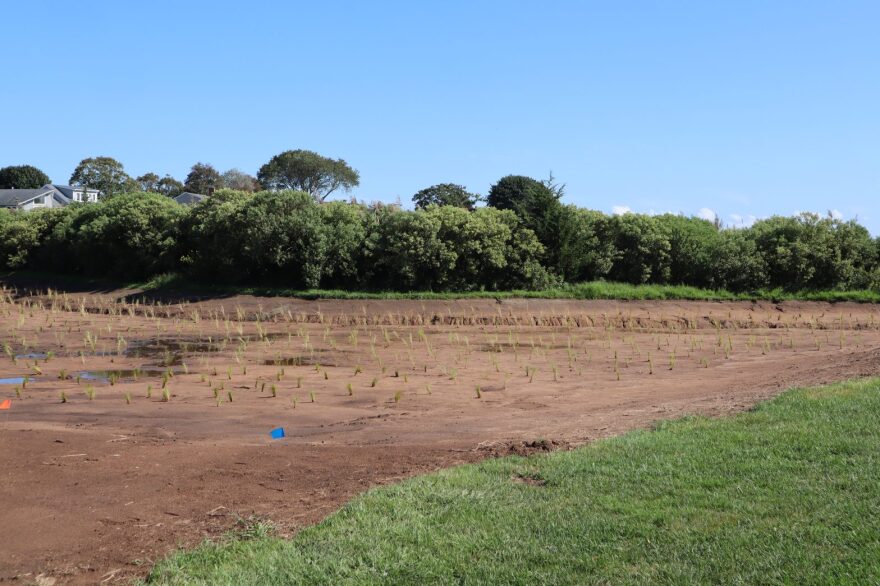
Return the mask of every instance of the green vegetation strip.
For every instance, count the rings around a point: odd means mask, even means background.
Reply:
[[[516,299],[637,300],[775,301],[794,300],[806,301],[880,303],[880,291],[869,290],[788,292],[781,290],[765,290],[749,293],[738,293],[680,285],[637,285],[600,281],[561,285],[551,289],[535,290],[442,292],[422,291],[397,292],[391,291],[356,291],[315,289],[303,290],[279,287],[263,287],[229,286],[207,287],[174,274],[163,274],[147,282],[127,284],[132,288],[140,288],[146,291],[174,290],[202,292],[206,294],[243,294],[263,296],[278,296],[308,299],[379,300],[415,299],[430,300],[481,299]]]
[[[880,303],[880,290],[825,290],[792,292],[778,289],[739,293],[681,285],[633,284],[599,281],[562,285],[552,288],[539,290],[477,291],[361,291],[322,289],[301,289],[282,287],[221,285],[211,286],[187,278],[175,273],[165,273],[144,281],[124,282],[98,278],[86,278],[76,275],[63,275],[34,271],[0,272],[0,285],[19,286],[24,282],[33,287],[33,283],[40,282],[39,289],[49,287],[62,291],[72,287],[80,289],[86,287],[105,291],[115,289],[140,289],[146,294],[161,293],[172,299],[177,292],[184,298],[194,294],[208,297],[234,295],[274,296],[307,299],[374,300],[395,300],[518,299],[626,300],[737,301],[802,301]]]
[[[788,392],[750,412],[723,419],[691,418],[665,423],[652,431],[634,432],[568,452],[523,458],[509,457],[446,470],[366,493],[320,524],[301,532],[291,541],[264,536],[257,530],[173,556],[157,565],[147,581],[158,584],[373,584],[466,583],[470,584],[709,583],[738,584],[880,584],[880,379]]]

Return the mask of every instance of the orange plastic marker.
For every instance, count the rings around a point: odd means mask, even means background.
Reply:
[[[9,410],[11,407],[11,400],[7,399],[1,402],[0,403],[0,410]]]

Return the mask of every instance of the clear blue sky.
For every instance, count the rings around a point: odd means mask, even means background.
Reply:
[[[0,91],[0,165],[28,163],[41,167],[57,182],[66,182],[79,159],[102,154],[118,158],[133,177],[150,171],[182,178],[195,161],[209,162],[222,171],[235,166],[253,175],[273,154],[299,147],[345,159],[362,174],[358,199],[409,202],[414,191],[439,182],[456,182],[482,194],[501,176],[520,173],[544,179],[550,172],[567,185],[567,201],[608,212],[617,209],[694,214],[707,207],[727,222],[779,213],[837,210],[847,220],[856,216],[877,236],[880,225],[880,2],[813,1],[605,1],[265,2],[257,1],[4,1],[0,60],[5,80]]]

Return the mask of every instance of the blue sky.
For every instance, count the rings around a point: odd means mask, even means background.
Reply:
[[[6,80],[0,93],[0,165],[31,163],[43,169],[57,182],[66,182],[79,159],[103,154],[117,158],[134,177],[149,171],[183,178],[193,162],[209,162],[222,171],[233,166],[253,174],[275,153],[301,147],[346,160],[361,173],[358,199],[409,202],[414,191],[439,182],[456,182],[484,195],[495,180],[510,173],[545,178],[550,172],[567,185],[567,201],[596,209],[717,214],[727,223],[748,222],[750,218],[809,210],[857,217],[877,236],[880,228],[880,2],[535,1],[351,2],[44,1],[4,2],[1,64]]]

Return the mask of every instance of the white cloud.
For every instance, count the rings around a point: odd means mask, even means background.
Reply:
[[[612,215],[622,215],[633,212],[629,206],[624,206],[616,205],[612,207]]]
[[[698,211],[697,216],[702,219],[714,222],[716,220],[717,216],[715,212],[709,208],[703,207]]]

